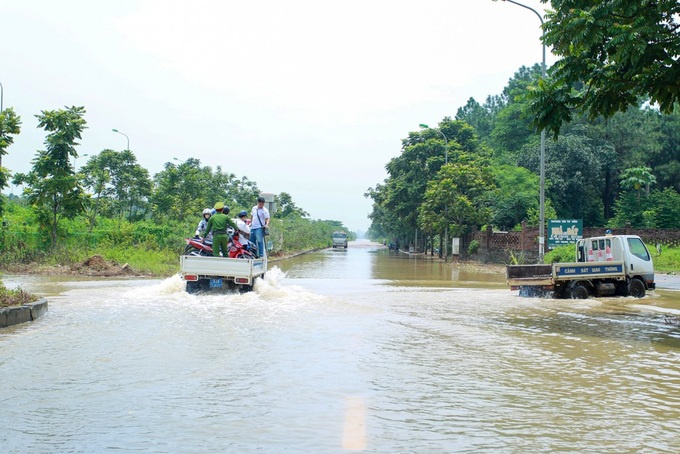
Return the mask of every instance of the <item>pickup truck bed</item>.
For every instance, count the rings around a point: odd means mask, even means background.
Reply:
[[[187,283],[187,292],[191,293],[212,288],[220,288],[224,286],[231,288],[238,288],[242,291],[252,290],[254,279],[265,274],[267,267],[267,258],[251,259],[234,259],[230,258],[183,255],[180,258],[180,275]]]

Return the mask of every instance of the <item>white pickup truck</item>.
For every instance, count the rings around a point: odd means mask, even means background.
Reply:
[[[617,295],[641,298],[645,295],[646,290],[655,288],[653,263],[651,255],[640,237],[632,235],[607,235],[578,240],[576,244],[577,262],[530,265],[508,265],[506,272],[507,282],[512,290],[519,290],[520,296],[544,296],[552,294],[555,298],[564,298],[585,299],[592,295],[597,296]]]
[[[186,292],[191,293],[213,289],[227,288],[246,292],[252,290],[254,281],[258,277],[263,277],[267,269],[267,257],[252,259],[213,257],[196,255],[181,255],[180,260],[180,276],[186,283]]]

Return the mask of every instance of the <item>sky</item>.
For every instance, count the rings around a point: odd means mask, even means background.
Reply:
[[[128,142],[138,161],[153,177],[169,162],[176,164],[196,157],[203,164],[255,181],[262,192],[290,194],[294,203],[314,219],[339,220],[352,231],[367,231],[372,202],[363,195],[388,177],[384,166],[401,152],[401,140],[424,123],[434,127],[446,116],[453,117],[471,96],[481,103],[490,95],[499,94],[518,68],[541,62],[540,21],[533,12],[504,1],[480,0],[349,0],[338,2],[319,0],[200,1],[154,0],[0,0],[0,33],[3,38],[0,69],[4,108],[13,107],[22,120],[22,130],[1,163],[12,172],[28,172],[37,151],[44,149],[45,131],[38,128],[36,116],[45,111],[83,105],[87,127],[79,144],[77,166],[104,149],[125,150]],[[544,5],[537,0],[523,1],[543,15]],[[548,50],[548,66],[555,62]]]

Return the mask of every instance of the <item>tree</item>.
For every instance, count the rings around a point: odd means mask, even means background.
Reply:
[[[13,184],[27,183],[27,187],[24,191],[29,202],[36,211],[41,229],[49,231],[53,247],[56,245],[60,217],[72,218],[83,211],[84,196],[70,159],[79,157],[76,150],[77,142],[86,126],[86,122],[83,117],[85,113],[84,107],[74,107],[49,111],[42,111],[42,115],[36,115],[39,121],[38,126],[49,132],[45,140],[46,150],[38,152],[37,157],[32,161],[33,165],[32,170],[27,174],[16,174]]]
[[[530,225],[538,225],[539,219],[539,176],[524,167],[519,166],[501,165],[492,168],[496,189],[488,193],[488,204],[492,209],[493,216],[492,220],[493,224],[503,230],[509,230],[515,227],[524,220],[528,221]]]
[[[456,163],[445,165],[439,172],[436,177],[428,183],[426,192],[419,210],[419,225],[426,230],[441,231],[450,226],[453,235],[462,235],[469,232],[469,227],[475,225],[480,226],[489,222],[491,218],[491,211],[486,205],[486,194],[494,188],[493,180],[490,168],[472,163]]]
[[[643,228],[675,229],[680,223],[680,195],[672,188],[666,188],[662,191],[652,190],[647,197],[639,199],[637,192],[634,187],[630,190],[623,192],[616,202],[614,209],[616,215],[611,221],[611,226],[622,227],[629,223],[632,227]]]
[[[665,188],[670,187],[674,188],[676,192],[680,192],[680,164],[680,109],[676,109],[671,115],[659,115],[660,127],[660,136],[661,147],[653,162],[647,163],[653,168],[660,188]]]
[[[148,171],[139,165],[133,152],[129,150],[119,152],[107,149],[89,159],[87,163],[81,168],[80,172],[84,186],[91,189],[95,196],[93,215],[102,211],[110,211],[111,215],[115,214],[122,218],[126,213],[129,220],[133,219],[137,211],[144,210],[152,189],[152,183],[149,177]]]
[[[588,0],[550,0],[553,10],[546,15],[544,44],[552,47],[552,53],[561,57],[551,69],[549,80],[541,81],[531,95],[531,111],[536,117],[535,123],[539,129],[547,129],[557,136],[563,123],[572,121],[572,109],[588,114],[591,119],[601,115],[607,117],[638,103],[640,99],[650,99],[664,113],[671,113],[680,98],[680,46],[679,27],[680,3],[676,0],[613,0],[600,2]]]
[[[203,209],[214,205],[216,201],[224,201],[223,196],[214,201],[215,197],[209,198],[206,194],[211,187],[212,168],[208,167],[201,167],[199,159],[190,158],[179,166],[169,162],[165,164],[164,169],[154,176],[155,189],[152,198],[155,210],[154,215],[160,218],[169,218],[181,221],[191,214],[199,218]]]
[[[439,125],[439,130],[427,129],[417,132],[411,132],[407,138],[402,140],[402,154],[392,159],[386,166],[389,177],[381,184],[369,189],[366,195],[374,200],[373,210],[370,216],[372,220],[371,232],[407,240],[414,237],[419,228],[430,234],[436,233],[443,234],[445,224],[437,221],[432,216],[423,222],[419,221],[420,210],[430,180],[435,179],[448,158],[449,164],[474,165],[482,166],[490,157],[490,150],[481,143],[475,133],[475,129],[463,121],[454,121],[446,116]]]
[[[621,177],[621,187],[624,189],[632,189],[636,191],[638,202],[640,199],[640,194],[643,187],[647,196],[649,195],[651,183],[652,184],[656,182],[656,178],[651,173],[652,169],[647,167],[637,167],[633,168],[629,168],[624,171]]]
[[[546,198],[550,200],[556,211],[557,216],[564,219],[575,218],[584,219],[584,226],[598,226],[604,223],[602,195],[605,187],[604,171],[607,166],[616,166],[616,157],[611,145],[597,143],[580,133],[561,136],[557,142],[549,141],[546,153]],[[539,168],[539,156],[536,143],[527,145],[523,151],[521,161],[517,163],[537,172]]]
[[[211,207],[218,201],[224,202],[233,212],[241,207],[249,208],[257,197],[259,191],[255,183],[250,181],[245,177],[239,179],[232,173],[223,172],[219,165],[214,172],[210,166],[201,166],[200,160],[190,157],[186,162],[178,165],[167,162],[163,170],[154,176],[154,184],[155,188],[152,198],[155,210],[154,215],[160,218],[169,218],[179,220],[183,220],[192,215],[199,216],[204,208]]]
[[[493,129],[490,135],[490,144],[499,152],[495,159],[508,163],[513,162],[517,151],[538,133],[532,123],[532,117],[527,114],[527,101],[525,97],[530,85],[538,80],[541,74],[541,68],[538,64],[530,68],[525,66],[520,67],[510,80],[504,89],[501,98],[507,100],[504,106],[497,112]],[[502,155],[508,154],[512,157],[503,159]]]
[[[298,217],[300,218],[309,217],[309,213],[298,207],[294,203],[291,196],[287,192],[283,192],[275,197],[275,200],[277,207],[276,213],[272,214],[273,217],[279,218]]]
[[[2,166],[2,157],[7,154],[7,149],[13,142],[13,135],[16,135],[20,133],[20,129],[21,121],[20,117],[15,114],[13,108],[9,108],[0,112],[0,191],[6,187],[10,177],[10,172]],[[0,216],[2,216],[4,209],[4,196],[0,195]]]

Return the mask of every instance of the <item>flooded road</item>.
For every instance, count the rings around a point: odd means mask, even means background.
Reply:
[[[35,322],[0,330],[0,444],[3,453],[136,451],[147,452],[321,453],[364,452],[378,453],[673,452],[680,450],[680,326],[680,291],[660,289],[640,300],[631,298],[572,300],[521,298],[506,288],[502,274],[455,270],[448,265],[394,253],[366,242],[354,242],[345,250],[325,250],[270,264],[270,270],[252,293],[187,295],[178,277],[161,280],[69,279],[39,276],[4,276],[2,281],[48,297],[49,314]]]

